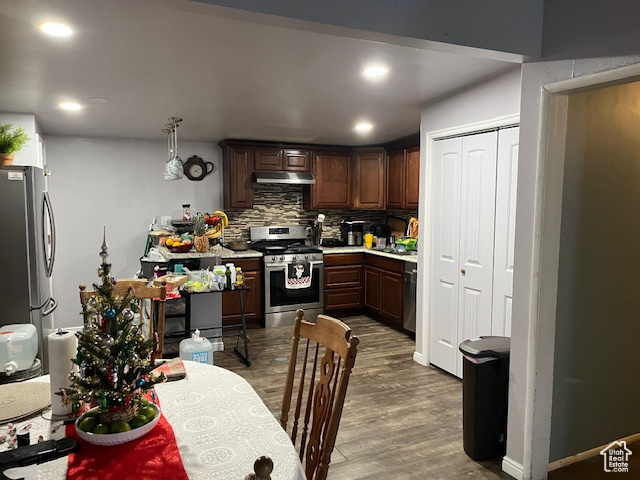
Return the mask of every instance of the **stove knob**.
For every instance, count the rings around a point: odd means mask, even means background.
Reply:
[[[297,259],[297,258],[295,255],[290,259],[295,262]]]
[[[308,259],[311,257],[309,255],[305,255],[305,259],[309,260]],[[313,259],[313,256],[312,257]]]
[[[284,255],[283,257],[282,255],[280,258],[280,261],[284,261],[285,259]]]
[[[277,257],[273,256],[271,259],[272,261],[276,261],[277,259]]]

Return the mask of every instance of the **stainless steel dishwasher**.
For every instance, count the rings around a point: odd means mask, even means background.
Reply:
[[[404,328],[409,331],[415,333],[416,329],[416,300],[417,278],[417,263],[413,262],[405,262],[405,274],[404,305]]]

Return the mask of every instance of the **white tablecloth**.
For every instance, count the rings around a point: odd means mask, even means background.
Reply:
[[[253,389],[242,377],[219,367],[185,361],[187,379],[158,385],[156,389],[163,414],[173,428],[185,469],[190,479],[244,480],[245,475],[253,471],[253,463],[260,455],[269,455],[274,462],[273,480],[304,480],[305,476],[297,454],[291,443],[290,439]],[[6,471],[9,478],[44,479],[66,479],[67,457],[40,465]],[[32,443],[42,434],[46,439],[64,437],[64,426],[53,435],[52,430],[58,422],[51,422],[40,417],[21,422],[17,425],[32,424],[31,435]],[[50,416],[50,412],[45,412],[44,416]],[[2,444],[0,451],[7,448]],[[131,478],[137,478],[134,471]]]

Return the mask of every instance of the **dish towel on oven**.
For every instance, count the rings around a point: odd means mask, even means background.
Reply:
[[[307,262],[297,263],[287,265],[287,276],[285,285],[287,289],[301,289],[310,287],[312,282],[312,268],[311,264]]]

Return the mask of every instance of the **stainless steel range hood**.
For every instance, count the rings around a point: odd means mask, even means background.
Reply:
[[[262,171],[260,172],[254,172],[255,178],[254,183],[263,184],[283,184],[306,185],[316,184],[316,181],[312,174],[308,172],[285,172],[281,171],[273,172],[266,172]]]

